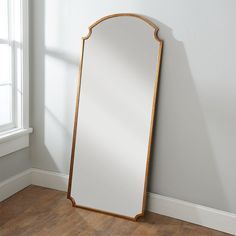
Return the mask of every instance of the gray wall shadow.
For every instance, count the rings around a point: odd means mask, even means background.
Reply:
[[[160,28],[159,33],[160,38],[164,40],[164,45],[158,99],[156,120],[155,118],[150,170],[150,174],[149,191],[163,195],[223,210],[230,211],[225,197],[224,190],[217,167],[211,145],[203,112],[196,87],[191,72],[183,43],[175,39],[170,28],[158,20],[151,18]]]

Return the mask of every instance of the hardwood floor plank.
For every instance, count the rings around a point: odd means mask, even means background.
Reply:
[[[131,236],[196,236],[223,236],[230,235],[186,222],[171,218],[148,212],[146,213],[145,217],[136,222],[131,221],[81,209],[72,207],[70,201],[66,199],[66,193],[36,186],[30,186],[19,192],[10,198],[0,203],[0,236],[78,236]]]

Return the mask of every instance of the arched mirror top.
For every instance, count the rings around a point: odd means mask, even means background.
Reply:
[[[159,42],[162,44],[163,42],[159,37],[158,35],[159,27],[149,19],[148,18],[138,14],[130,13],[121,13],[117,14],[113,14],[105,16],[101,18],[88,27],[88,31],[89,31],[87,35],[81,38],[84,40],[85,40],[89,39],[92,33],[93,28],[105,21],[111,19],[111,18],[124,17],[130,17],[135,18],[144,22],[148,25],[153,28],[154,32],[154,38]]]

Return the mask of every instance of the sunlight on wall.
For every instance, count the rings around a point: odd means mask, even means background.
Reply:
[[[57,1],[53,0],[45,2],[45,55],[44,59],[45,63],[44,89],[45,93],[44,102],[45,106],[44,113],[44,144],[50,154],[53,161],[59,170],[64,170],[66,165],[67,167],[69,162],[67,161],[70,156],[74,113],[76,90],[77,73],[79,60],[75,49],[72,54],[71,46],[69,43],[69,36],[67,31],[68,27],[67,3],[63,1]]]
[[[72,115],[73,113],[70,108],[69,103],[73,101],[74,96],[75,87],[73,83],[75,80],[71,74],[71,69],[73,72],[73,66],[69,65],[62,60],[46,55],[45,58],[45,95],[44,126],[44,142],[50,154],[54,161],[58,166],[59,169],[61,169],[60,165],[63,165],[65,161],[65,156],[70,156],[70,144],[72,129]]]

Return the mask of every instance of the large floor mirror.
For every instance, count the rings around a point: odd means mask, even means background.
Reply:
[[[72,202],[73,206],[97,211],[135,220],[144,214],[146,199],[148,173],[157,96],[162,47],[163,43],[158,36],[158,27],[151,21],[145,17],[134,14],[116,14],[101,18],[89,27],[88,35],[82,39],[82,54],[80,63],[74,125],[72,151],[68,193],[68,197]]]

